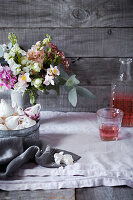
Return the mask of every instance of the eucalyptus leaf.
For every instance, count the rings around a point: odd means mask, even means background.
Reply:
[[[69,91],[68,96],[69,101],[72,105],[72,106],[76,107],[77,103],[77,94],[75,86],[74,88],[73,88]]]
[[[77,93],[81,96],[86,96],[90,98],[91,96],[91,98],[95,98],[95,95],[92,95],[94,94],[87,89],[83,87],[79,86],[75,87],[77,88]]]
[[[68,80],[67,79],[66,86],[69,86],[67,87],[77,85],[81,82],[76,78],[76,75],[72,75]]]
[[[0,57],[3,57],[4,56],[4,52],[2,46],[0,44]]]

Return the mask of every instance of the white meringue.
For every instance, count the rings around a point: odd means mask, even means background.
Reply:
[[[40,114],[41,106],[40,104],[37,104],[33,106],[26,109],[25,109],[24,113],[29,117],[34,120],[36,120],[40,118]]]
[[[35,125],[36,123],[36,121],[31,119],[32,118],[30,118],[26,116],[20,116],[20,119],[19,117],[20,124],[22,124],[24,128],[28,128]]]
[[[14,114],[14,109],[3,99],[1,99],[0,108],[0,117],[8,117]]]
[[[73,164],[73,160],[74,161],[72,157],[72,155],[68,154],[67,154],[63,155],[63,157],[62,162],[67,165],[69,165]]]
[[[2,124],[0,124],[0,130],[8,130],[6,126]]]
[[[19,124],[19,116],[11,116],[5,119],[5,124],[9,129],[14,130]]]
[[[60,164],[61,164],[63,157],[63,153],[65,152],[61,152],[59,153],[55,153],[54,156],[55,163],[59,165]]]
[[[73,164],[74,160],[73,161],[72,155],[68,154],[64,154],[64,152],[59,152],[61,153],[55,153],[54,156],[55,163],[59,165],[60,164],[64,164],[69,165]]]

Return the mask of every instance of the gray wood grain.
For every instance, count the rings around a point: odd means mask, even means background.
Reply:
[[[60,96],[57,96],[55,92],[56,91],[51,91],[51,93],[47,95],[40,93],[39,97],[37,101],[39,103],[42,105],[42,110],[57,111],[62,111],[66,112],[70,111],[77,112],[88,112],[86,111],[94,112],[98,109],[104,107],[108,107],[110,104],[110,86],[86,86],[95,96],[95,98],[79,97],[78,95],[78,102],[76,107],[74,107],[69,103],[68,98],[68,93],[62,89],[61,88],[61,92]]]
[[[40,0],[33,0],[35,1],[30,0],[26,1],[22,0],[14,0],[16,1],[8,0],[0,0],[0,27],[59,27],[103,27],[107,26],[118,27],[133,27],[133,11],[132,13],[133,7],[133,0],[114,0],[110,1],[102,0],[97,1],[91,0],[65,0],[67,1],[59,0],[48,1]]]
[[[35,43],[36,41],[41,40],[45,37],[46,33],[50,34],[53,38],[53,42],[57,44],[58,48],[65,52],[66,56],[71,57],[133,57],[133,28],[98,28],[80,28],[82,29],[76,28],[71,29],[67,28],[36,28],[32,29],[18,28],[1,28],[0,31],[0,43],[4,43],[8,42],[8,33],[11,32],[15,32],[18,36],[18,41],[21,46],[26,50],[31,47],[31,45]]]
[[[79,80],[81,85],[90,86],[97,86],[110,85],[113,79],[115,79],[119,77],[120,65],[119,58],[80,58],[76,57],[78,58],[68,58],[70,63],[70,68],[72,72],[76,74]],[[133,78],[133,63],[131,63],[131,72]]]
[[[11,192],[5,191],[0,191],[0,199],[3,200],[30,200],[28,199],[37,200],[52,200],[50,199],[55,200],[75,200],[75,189],[61,189],[59,190],[46,190],[30,191],[9,191]]]
[[[133,189],[125,186],[120,186],[122,187],[104,187],[88,188],[76,189],[76,200],[132,200],[133,198]]]

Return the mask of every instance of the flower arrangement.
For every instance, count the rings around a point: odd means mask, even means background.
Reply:
[[[80,96],[86,95],[90,97],[95,97],[90,91],[83,87],[79,86],[79,81],[74,74],[70,76],[68,74],[69,67],[69,63],[65,56],[63,52],[58,49],[56,45],[51,42],[51,38],[47,33],[47,37],[42,40],[44,41],[39,41],[34,45],[27,51],[22,50],[17,41],[17,36],[13,33],[9,33],[9,37],[10,42],[8,45],[4,44],[2,46],[3,56],[8,65],[0,66],[0,88],[5,89],[11,90],[12,89],[21,93],[29,93],[30,97],[30,103],[35,104],[36,99],[38,95],[37,92],[38,90],[47,94],[49,90],[53,89],[57,91],[57,94],[59,94],[59,88],[62,84],[68,92],[68,98],[70,102],[75,107],[77,103],[77,94],[82,95]]]

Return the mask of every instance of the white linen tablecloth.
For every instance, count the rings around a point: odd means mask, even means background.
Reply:
[[[118,141],[101,141],[97,125],[96,115],[95,113],[79,112],[81,113],[68,112],[66,113],[60,112],[43,111],[41,114],[41,125],[39,130],[40,134],[40,139],[44,140],[49,144],[54,147],[70,151],[77,154],[82,158],[72,165],[66,166],[64,169],[63,167],[57,168],[45,168],[37,165],[33,163],[29,163],[23,166],[13,177],[8,180],[0,180],[0,189],[9,191],[16,190],[24,190],[49,189],[72,188],[92,187],[104,185],[105,186],[116,186],[125,185],[129,186],[133,188],[133,128],[126,128],[122,127],[120,132]]]

